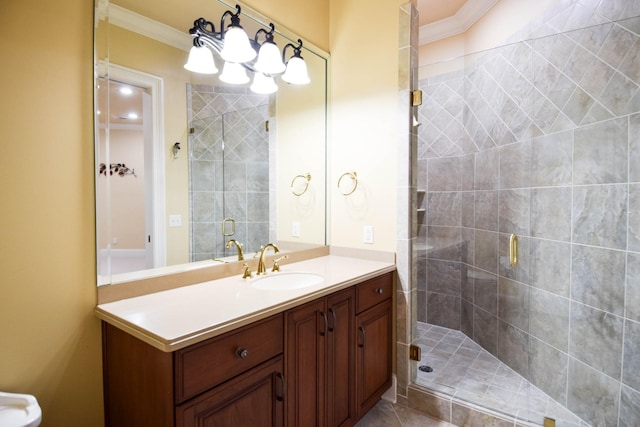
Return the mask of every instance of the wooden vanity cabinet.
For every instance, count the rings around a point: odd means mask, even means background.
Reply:
[[[393,273],[388,273],[355,286],[288,311],[285,315],[285,375],[288,381],[289,397],[287,404],[287,426],[292,427],[344,427],[354,425],[380,398],[391,385],[392,365],[392,311]]]
[[[284,426],[285,379],[283,373],[283,314],[279,314],[238,329],[171,353],[161,351],[123,331],[103,322],[103,357],[105,404],[105,423],[106,427],[151,426],[158,427],[208,425]]]
[[[176,422],[176,427],[227,426],[238,426],[267,427],[284,426],[284,401],[286,389],[283,374],[283,357],[279,356],[244,373],[202,395],[195,398],[177,407]]]
[[[288,386],[287,425],[299,427],[314,426],[349,426],[354,424],[355,418],[354,400],[355,396],[354,357],[354,346],[355,296],[353,287],[289,310],[285,315],[285,372]]]
[[[393,275],[389,273],[358,285],[356,289],[356,318],[357,334],[356,338],[357,346],[355,367],[356,385],[356,410],[358,419],[368,412],[378,401],[384,393],[391,386],[392,366],[392,309]]]
[[[164,352],[103,321],[103,369],[105,404],[105,426],[110,427],[146,426],[163,427],[228,426],[286,427],[351,427],[376,403],[391,384],[393,273],[388,273],[238,329],[173,352]]]

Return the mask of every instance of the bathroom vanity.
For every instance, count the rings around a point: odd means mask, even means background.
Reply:
[[[331,255],[287,265],[283,270],[313,272],[326,278],[324,283],[300,289],[280,290],[257,289],[252,281],[231,277],[139,297],[99,305],[96,312],[103,321],[103,355],[106,425],[119,427],[144,425],[163,426],[350,426],[363,416],[391,385],[393,305],[395,266],[391,263],[340,257]],[[224,301],[233,293],[239,301]],[[176,316],[171,322],[165,316]]]

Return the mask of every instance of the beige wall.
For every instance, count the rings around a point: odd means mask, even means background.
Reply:
[[[44,412],[43,426],[85,427],[102,425],[100,330],[92,311],[96,303],[95,270],[92,71],[92,3],[85,0],[5,0],[0,3],[0,55],[3,65],[0,86],[0,134],[5,152],[0,158],[2,208],[0,218],[2,226],[0,304],[0,390],[33,393],[39,398]],[[362,224],[374,225],[375,243],[367,248],[395,250],[396,190],[398,6],[403,3],[380,0],[317,0],[293,6],[284,0],[251,1],[256,9],[278,17],[300,35],[332,53],[331,165],[329,182],[332,195],[331,236],[333,245],[362,246]],[[360,195],[346,199],[333,191],[340,175],[349,170],[358,171]],[[43,23],[46,36],[23,29],[27,22]]]
[[[274,187],[278,190],[277,205],[277,241],[300,242],[323,245],[325,241],[325,198],[323,181],[325,176],[325,130],[324,121],[318,119],[324,116],[325,108],[326,86],[317,82],[325,73],[325,65],[326,61],[314,55],[305,55],[310,77],[316,83],[309,85],[281,85],[276,98],[277,108],[277,123],[275,127],[277,134],[276,182]],[[290,189],[293,177],[307,174],[311,175],[307,190],[301,196],[295,196]],[[299,223],[299,237],[292,236],[293,221]],[[303,191],[298,188],[296,182],[296,191]]]
[[[0,81],[0,136],[5,155],[0,156],[0,223],[2,240],[0,247],[0,390],[36,394],[45,413],[43,426],[100,426],[102,422],[101,344],[99,323],[92,313],[96,301],[95,270],[92,74],[93,2],[84,0],[49,1],[39,0],[5,0],[0,3],[0,60],[3,64]]]
[[[398,57],[399,7],[407,1],[364,0],[330,0],[330,41],[332,60],[331,72],[330,151],[329,189],[331,202],[330,241],[332,245],[396,251],[397,165]],[[343,196],[337,192],[337,183],[341,175],[349,171],[356,171],[358,178],[358,188],[352,195]],[[374,229],[374,245],[363,243],[363,225],[371,225]]]

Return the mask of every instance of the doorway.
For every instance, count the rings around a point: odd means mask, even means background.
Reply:
[[[107,237],[98,243],[98,272],[101,277],[108,280],[112,275],[165,266],[166,258],[164,223],[165,210],[164,177],[164,143],[162,128],[163,119],[162,108],[162,79],[110,63],[108,77],[99,79],[99,90],[105,93],[97,98],[106,105],[97,108],[109,117],[98,116],[99,151],[96,161],[99,174],[96,189],[101,202],[99,206],[105,208],[96,214],[101,231],[98,235]]]

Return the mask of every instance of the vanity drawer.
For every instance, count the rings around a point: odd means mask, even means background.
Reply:
[[[279,314],[239,329],[178,351],[176,353],[176,402],[180,403],[221,383],[283,352],[283,315]]]
[[[393,273],[388,273],[369,280],[357,286],[356,291],[356,312],[359,313],[384,301],[392,297],[393,285]]]

